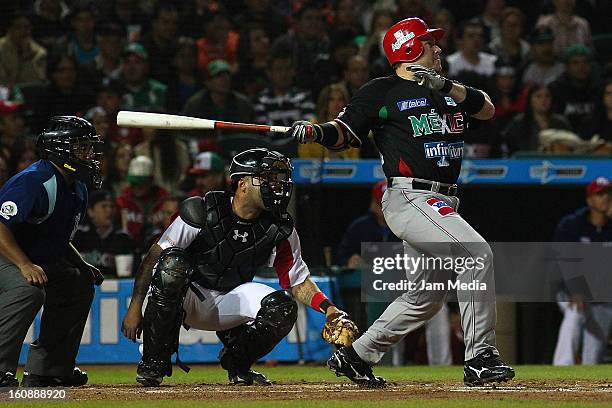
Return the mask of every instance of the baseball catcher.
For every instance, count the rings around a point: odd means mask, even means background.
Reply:
[[[143,355],[137,369],[137,381],[146,386],[156,386],[172,373],[171,355],[178,350],[178,337],[181,324],[193,329],[214,330],[224,346],[219,355],[221,365],[228,373],[229,383],[237,385],[272,384],[263,374],[251,370],[252,364],[267,354],[290,332],[297,318],[297,300],[325,314],[328,318],[323,337],[332,344],[349,345],[356,336],[355,324],[324,295],[309,277],[309,271],[301,256],[300,241],[287,208],[292,192],[292,167],[289,159],[279,153],[260,148],[245,151],[235,156],[230,165],[231,192],[211,191],[203,197],[192,197],[181,203],[179,215],[151,248],[138,269],[131,302],[123,324],[123,334],[133,341],[143,333]],[[258,268],[266,265],[275,268],[282,289],[278,290],[252,281]],[[143,319],[141,309],[148,290],[149,298]]]

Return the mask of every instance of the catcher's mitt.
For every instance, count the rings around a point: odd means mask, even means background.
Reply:
[[[328,316],[322,331],[322,338],[329,343],[338,346],[349,346],[357,339],[359,332],[357,325],[353,322],[345,312],[339,312]]]

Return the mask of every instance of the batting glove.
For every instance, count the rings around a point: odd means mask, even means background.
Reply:
[[[298,143],[303,144],[311,143],[316,142],[319,138],[318,132],[313,124],[307,121],[295,121],[292,125],[288,132],[288,136],[294,138]]]
[[[418,84],[426,87],[436,91],[440,91],[446,93],[450,92],[453,84],[450,80],[440,75],[432,69],[419,65],[410,65],[409,68],[414,74],[414,75],[417,80]]]

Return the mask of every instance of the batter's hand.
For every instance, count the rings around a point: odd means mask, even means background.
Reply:
[[[287,134],[290,137],[294,138],[298,143],[303,144],[312,143],[317,141],[317,132],[313,124],[307,121],[295,121],[292,125]]]
[[[140,308],[133,307],[129,307],[126,315],[124,318],[122,325],[122,331],[123,335],[134,342],[136,342],[136,339],[140,338],[142,333],[142,323],[143,317]]]
[[[30,284],[37,285],[43,285],[47,283],[48,279],[43,269],[39,266],[30,262],[29,263],[23,264],[18,266],[22,275]]]
[[[408,67],[411,72],[413,72],[418,84],[437,91],[442,91],[448,93],[452,87],[452,81],[449,80],[438,74],[435,70],[419,65],[411,65]]]

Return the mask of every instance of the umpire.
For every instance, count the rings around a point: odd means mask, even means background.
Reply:
[[[11,178],[0,190],[0,387],[14,387],[19,385],[15,375],[20,351],[29,327],[40,308],[44,306],[38,339],[30,345],[22,386],[77,386],[87,383],[87,375],[75,367],[75,360],[94,293],[93,283],[101,283],[98,269],[84,262],[72,244],[71,240],[86,209],[87,193],[86,183],[98,189],[101,183],[99,155],[96,151],[101,142],[93,126],[87,120],[70,116],[52,117],[48,126],[38,138],[37,147],[41,159]]]

